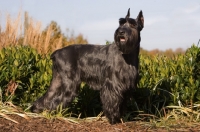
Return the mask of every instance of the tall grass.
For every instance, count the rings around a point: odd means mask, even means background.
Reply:
[[[21,18],[20,20],[21,16],[21,13],[19,13],[17,17],[18,18],[12,19],[11,20],[11,16],[8,14],[6,16],[5,28],[2,27],[2,23],[0,26],[0,48],[4,47],[18,44],[18,41],[16,41],[18,36],[19,36],[19,32],[21,35],[20,31],[21,33],[21,27],[22,25],[20,24]]]
[[[19,12],[17,16],[18,17],[13,18],[12,19],[10,14],[5,15],[1,15],[0,17],[4,17],[3,20],[5,20],[5,28],[1,22],[0,25],[0,49],[11,46],[22,45],[27,46],[27,45],[37,50],[38,53],[42,54],[46,54],[60,48],[74,43],[78,43],[87,44],[87,39],[84,39],[82,34],[77,35],[79,36],[74,36],[73,34],[70,36],[66,36],[62,33],[60,29],[55,22],[51,22],[49,26],[44,30],[42,30],[42,23],[38,21],[34,20],[30,17],[29,17],[27,12],[24,13],[24,16],[22,15],[23,13]],[[59,30],[58,32],[56,31]]]

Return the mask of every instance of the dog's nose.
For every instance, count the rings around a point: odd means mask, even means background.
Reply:
[[[123,30],[119,30],[119,33],[120,35],[124,35],[125,32]]]

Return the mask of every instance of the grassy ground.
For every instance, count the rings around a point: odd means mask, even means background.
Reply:
[[[43,114],[37,114],[23,111],[18,107],[9,102],[5,103],[0,103],[0,131],[13,131],[17,132],[28,131],[54,131],[58,132],[67,131],[78,131],[82,132],[83,131],[93,132],[110,131],[108,132],[115,131],[128,131],[126,132],[135,131],[140,132],[147,131],[152,132],[156,131],[163,132],[172,131],[189,132],[189,131],[193,132],[200,131],[200,123],[196,121],[193,116],[188,116],[175,114],[175,113],[159,119],[155,118],[152,118],[147,122],[146,119],[151,117],[151,115],[139,115],[141,119],[134,121],[116,124],[114,125],[110,125],[105,117],[102,117],[102,114],[96,117],[91,117],[82,119],[73,117],[72,118],[70,114],[63,116],[64,110],[57,111],[56,115],[46,112],[41,113]]]

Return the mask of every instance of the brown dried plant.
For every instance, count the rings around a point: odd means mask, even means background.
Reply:
[[[20,29],[21,25],[21,13],[18,13],[18,14],[17,18],[13,19],[10,18],[12,17],[8,14],[7,13],[6,18],[5,28],[4,30],[0,24],[0,48],[8,46],[17,45],[18,43],[17,38],[19,35],[21,28]]]
[[[64,34],[60,33],[59,35],[53,36],[52,34],[56,33],[55,28],[55,23],[51,23],[43,32],[42,30],[42,26],[41,22],[33,20],[31,17],[29,17],[27,12],[24,13],[24,17],[22,17],[22,12],[19,12],[17,17],[16,18],[12,18],[8,13],[5,18],[6,23],[4,27],[4,29],[1,23],[0,24],[0,49],[4,47],[20,45],[26,45],[30,46],[38,51],[38,53],[42,54],[46,54],[51,52],[55,50],[74,43],[79,43],[86,44],[88,39],[84,39],[82,34],[81,36],[81,34],[76,37],[72,36],[64,36]]]

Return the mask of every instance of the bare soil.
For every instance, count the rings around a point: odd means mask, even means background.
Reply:
[[[12,118],[19,123],[15,123],[11,121],[4,118],[0,118],[0,132],[146,132],[169,132],[167,131],[174,132],[199,132],[200,130],[200,124],[192,125],[189,127],[184,127],[180,125],[172,128],[161,128],[155,127],[152,125],[148,125],[148,124],[137,121],[133,122],[129,122],[112,125],[111,125],[106,121],[94,121],[90,122],[86,121],[82,121],[79,123],[75,123],[67,121],[60,119],[54,119],[38,118],[40,117],[26,119],[21,117],[17,115],[10,115],[8,116]]]

